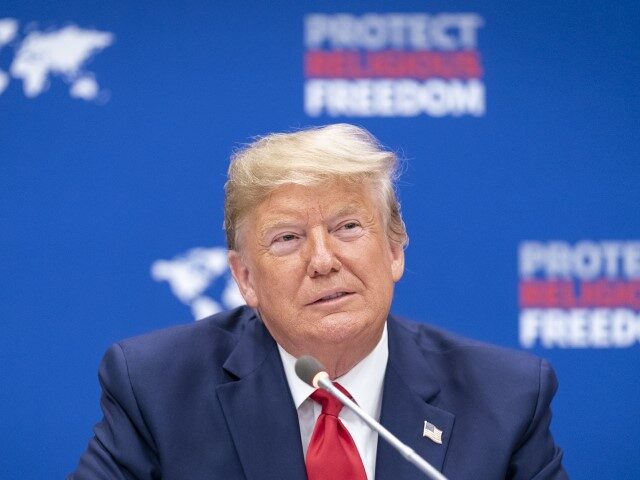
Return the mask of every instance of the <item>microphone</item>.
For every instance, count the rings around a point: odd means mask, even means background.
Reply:
[[[446,477],[420,456],[412,449],[407,445],[402,442],[372,417],[362,410],[355,402],[350,399],[334,386],[323,366],[318,360],[311,356],[304,355],[300,357],[295,364],[295,371],[299,378],[306,383],[316,388],[321,388],[327,391],[339,400],[343,405],[347,407],[362,419],[369,427],[375,431],[393,447],[408,461],[414,465],[427,476],[433,480],[447,480]]]

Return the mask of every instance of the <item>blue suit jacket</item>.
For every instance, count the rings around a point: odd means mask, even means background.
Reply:
[[[255,479],[306,479],[297,415],[275,342],[250,308],[243,307],[191,324],[145,335],[113,345],[104,356],[99,375],[103,391],[101,402],[104,415],[71,479],[161,479],[170,480]],[[562,456],[549,431],[551,416],[549,405],[557,385],[553,371],[545,361],[532,356],[464,339],[427,325],[388,318],[389,358],[384,381],[381,423],[451,479],[566,479],[561,463]],[[382,440],[378,442],[376,478],[399,480],[423,476]],[[422,436],[425,419],[443,431],[441,446]]]

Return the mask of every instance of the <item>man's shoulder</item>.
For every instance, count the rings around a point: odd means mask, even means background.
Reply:
[[[526,381],[537,384],[543,369],[550,370],[551,368],[545,360],[529,353],[468,338],[430,324],[394,317],[395,327],[401,329],[415,341],[428,363],[438,375],[450,381],[461,381],[467,385],[495,384],[516,385]]]
[[[246,306],[242,306],[235,309],[218,313],[206,318],[187,324],[174,326],[154,331],[119,341],[117,345],[122,351],[128,362],[133,363],[154,364],[159,368],[163,368],[163,363],[168,362],[176,363],[194,361],[200,363],[206,361],[217,363],[223,362],[237,343],[242,333],[250,322],[256,319],[255,311]]]

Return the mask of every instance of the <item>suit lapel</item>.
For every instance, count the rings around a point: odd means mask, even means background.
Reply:
[[[219,386],[216,391],[247,479],[260,479],[305,478],[306,474],[302,450],[297,413],[290,393],[276,344],[260,320],[254,318],[248,325],[237,345],[223,366],[225,370],[239,379]]]
[[[381,423],[402,441],[408,445],[441,472],[452,431],[454,422],[454,415],[436,406],[440,389],[440,382],[430,365],[427,354],[419,348],[411,333],[390,317],[388,322],[389,342],[389,358],[385,375],[381,415]],[[376,478],[397,480],[407,478],[417,478],[418,470],[406,460],[381,438],[378,442],[376,466]],[[423,435],[424,424],[426,420],[442,431],[442,445],[438,444]]]

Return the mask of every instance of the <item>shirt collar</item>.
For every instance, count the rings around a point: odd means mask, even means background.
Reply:
[[[388,357],[387,323],[385,322],[380,340],[371,352],[348,372],[335,380],[343,386],[351,395],[356,402],[363,410],[376,418],[379,416],[383,383]],[[295,372],[295,366],[296,358],[289,354],[278,343],[278,348],[282,361],[288,383],[296,409],[304,402],[315,389],[298,378]]]

